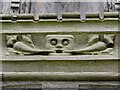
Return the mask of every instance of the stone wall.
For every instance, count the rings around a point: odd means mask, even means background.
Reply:
[[[28,14],[26,13],[34,13],[36,4],[34,1],[36,0],[21,0],[22,4],[21,2],[20,10],[20,14],[21,12],[22,14],[24,13]],[[79,3],[77,2],[69,2],[65,3],[67,2],[63,2],[61,3],[62,7],[62,11],[65,12],[79,12]],[[37,10],[41,13],[48,13],[55,12],[55,3],[53,2],[42,2]],[[6,0],[2,0],[1,2],[0,0],[0,13],[5,14],[9,14],[10,12],[10,0],[7,0],[7,3]],[[86,11],[90,13],[97,12],[98,12],[99,8],[99,3],[97,2],[87,2],[85,7],[86,7]],[[111,12],[115,11],[114,2],[118,1],[116,0],[103,0],[105,1],[104,4],[104,11],[107,12]]]

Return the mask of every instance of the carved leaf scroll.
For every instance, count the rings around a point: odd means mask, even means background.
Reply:
[[[31,38],[31,35],[11,35],[9,36],[8,34],[7,39],[7,48],[10,53],[17,54],[22,54],[20,55],[29,54],[44,54],[42,55],[50,53],[51,52],[52,54],[53,51],[48,50],[44,50],[36,49]]]
[[[90,35],[90,39],[89,39],[87,44],[85,48],[77,50],[69,50],[64,52],[69,53],[71,53],[75,55],[77,54],[78,55],[79,54],[84,55],[88,54],[86,55],[105,55],[105,54],[109,55],[113,55],[114,42],[115,36],[116,35],[104,35],[104,41],[102,42],[103,41],[99,41],[99,36],[97,35]]]

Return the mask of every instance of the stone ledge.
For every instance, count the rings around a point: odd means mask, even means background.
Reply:
[[[62,16],[64,18],[75,18],[73,19],[78,18],[76,19],[80,18],[80,13],[76,12],[72,12],[70,13],[63,13]],[[46,13],[39,16],[41,19],[57,19],[57,14],[53,13]],[[104,12],[104,17],[107,18],[119,18],[119,12]],[[35,14],[18,14],[18,18],[17,16],[18,20],[21,19],[27,19],[25,20],[33,19],[34,15]],[[99,13],[88,13],[87,15],[86,13],[86,18],[99,18]],[[2,18],[2,20],[10,20],[12,17],[12,15],[6,14],[0,14],[0,18]]]
[[[88,81],[77,81],[71,82],[73,81],[66,81],[68,82],[64,81],[58,81],[60,82],[56,81],[6,81],[2,83],[2,87],[5,88],[14,88],[12,89],[17,88],[25,88],[23,89],[27,88],[38,89],[42,88],[44,90],[44,89],[51,90],[57,89],[66,90],[77,90],[81,88],[81,89],[84,88],[88,89],[89,90],[89,88],[110,88],[107,90],[111,89],[114,90],[112,89],[114,88],[118,88],[119,84],[119,82],[115,81],[96,81],[92,82]],[[117,89],[114,89],[115,90]]]
[[[48,60],[46,61],[52,60],[56,60],[54,61],[58,60],[62,61],[61,60],[63,61],[66,60],[64,61],[69,60],[67,61],[71,60],[75,60],[80,61],[78,60],[82,61],[81,60],[85,61],[83,60],[92,61],[90,60],[97,61],[104,61],[105,60],[110,61],[114,61],[112,60],[118,61],[119,57],[118,56],[104,55],[83,55],[69,56],[47,56],[35,55],[29,56],[31,55],[27,56],[3,56],[2,59],[3,62],[8,61],[10,62],[15,61],[43,61]]]
[[[2,78],[3,76],[3,81],[39,81],[37,80],[42,81],[118,81],[120,78],[120,73],[114,72],[3,72]]]

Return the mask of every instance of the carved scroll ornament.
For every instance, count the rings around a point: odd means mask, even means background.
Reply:
[[[52,54],[53,51],[48,50],[44,50],[36,49],[31,38],[31,35],[9,35],[11,36],[7,36],[7,48],[10,53],[17,54],[22,54],[20,55],[27,54],[49,54],[51,52]]]
[[[81,54],[86,55],[84,54],[96,55],[100,55],[104,54],[113,55],[114,42],[115,36],[116,35],[104,35],[104,40],[102,41],[99,40],[99,36],[97,35],[90,35],[90,37],[87,44],[85,48],[78,50],[64,51],[67,52],[71,53],[75,55],[76,54]]]

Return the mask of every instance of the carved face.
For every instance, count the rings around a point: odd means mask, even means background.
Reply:
[[[65,50],[72,50],[74,47],[74,37],[71,35],[47,35],[46,38],[46,44],[45,48],[48,50],[55,50],[56,52],[57,53],[61,53]]]

